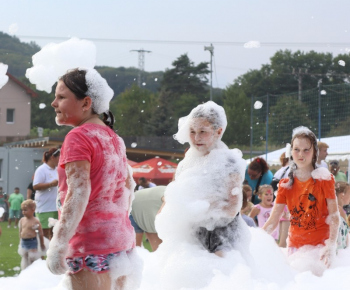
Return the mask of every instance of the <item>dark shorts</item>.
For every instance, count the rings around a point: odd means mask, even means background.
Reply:
[[[30,238],[28,239],[21,239],[21,247],[25,249],[26,250],[37,249],[38,247],[38,245],[37,238]]]
[[[210,253],[214,253],[221,250],[231,250],[234,246],[237,241],[236,240],[238,236],[236,232],[238,227],[238,222],[239,214],[227,226],[223,227],[218,227],[211,231],[210,231],[203,227],[200,227],[196,232],[196,236],[201,243]]]
[[[119,256],[122,252],[115,252],[115,253],[95,255],[88,255],[84,257],[80,257],[66,258],[66,261],[69,268],[69,274],[73,274],[77,273],[85,268],[92,272],[98,273],[102,273],[107,272],[110,270],[109,264],[111,260],[112,259]],[[125,252],[128,253],[132,250],[129,250]]]

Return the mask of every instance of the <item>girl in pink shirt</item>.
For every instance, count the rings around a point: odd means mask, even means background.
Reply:
[[[273,201],[273,189],[271,185],[260,185],[258,191],[258,196],[261,201],[259,204],[255,205],[249,215],[253,220],[256,216],[257,218],[259,227],[262,228],[270,216],[274,204]],[[279,236],[279,228],[277,227],[271,234],[273,238],[277,241]]]
[[[132,175],[128,169],[124,142],[113,130],[114,117],[109,111],[109,102],[113,95],[113,91],[95,69],[76,69],[66,73],[58,82],[52,106],[56,113],[56,122],[60,125],[67,125],[75,127],[67,135],[62,146],[58,168],[59,182],[58,202],[59,220],[54,229],[54,235],[51,241],[47,257],[47,263],[50,270],[55,274],[62,274],[69,270],[68,278],[72,289],[126,289],[132,289],[137,288],[141,270],[134,265],[140,264],[133,249],[135,245],[135,235],[129,219],[129,213],[134,185]],[[103,122],[98,115],[103,113],[104,117]],[[131,288],[129,282],[133,284]]]

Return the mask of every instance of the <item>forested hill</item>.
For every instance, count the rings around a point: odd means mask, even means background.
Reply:
[[[32,55],[39,51],[40,47],[34,42],[26,43],[22,42],[16,37],[11,36],[7,34],[0,32],[0,62],[8,65],[8,72],[18,78],[24,77],[27,68],[32,67]]]
[[[17,37],[9,35],[0,31],[0,62],[8,65],[8,72],[16,77],[20,79],[25,77],[26,69],[32,67],[32,56],[42,49],[34,42],[26,43],[20,41]],[[139,71],[137,68],[129,68],[121,67],[117,68],[104,66],[102,67],[95,67],[107,81],[114,91],[114,97],[125,91],[125,89],[130,88],[133,84],[137,83],[137,79]],[[144,88],[156,93],[163,76],[162,70],[157,72],[143,72],[142,77],[142,83]]]

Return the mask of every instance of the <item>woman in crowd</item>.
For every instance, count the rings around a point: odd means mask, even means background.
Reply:
[[[249,164],[246,170],[245,175],[245,179],[248,183],[251,188],[252,188],[253,194],[251,201],[255,204],[259,204],[261,201],[258,197],[258,192],[260,184],[261,185],[267,184],[271,184],[271,183],[273,176],[272,172],[270,171],[268,166],[266,162],[263,158],[257,157]]]

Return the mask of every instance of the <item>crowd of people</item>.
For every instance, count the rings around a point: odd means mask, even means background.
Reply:
[[[52,105],[55,111],[57,124],[74,127],[67,135],[61,148],[52,148],[44,153],[42,165],[36,170],[25,200],[17,187],[9,197],[0,189],[0,205],[8,214],[9,228],[13,218],[19,229],[22,252],[22,269],[28,267],[38,255],[32,253],[47,251],[47,266],[53,274],[67,274],[67,281],[72,289],[134,289],[140,285],[142,266],[134,246],[141,246],[144,233],[149,241],[154,252],[162,244],[189,243],[219,257],[223,257],[234,249],[246,254],[249,250],[249,227],[260,227],[273,237],[279,247],[288,247],[288,255],[292,255],[305,246],[320,247],[319,257],[328,268],[338,249],[348,246],[349,220],[343,206],[350,204],[350,187],[338,161],[325,162],[328,145],[317,141],[315,134],[305,126],[293,129],[291,145],[281,157],[281,167],[274,175],[263,158],[257,157],[247,166],[240,150],[228,148],[221,140],[227,125],[225,112],[222,107],[210,101],[194,108],[188,116],[180,119],[178,131],[173,137],[181,143],[189,143],[190,147],[177,169],[172,182],[167,186],[158,186],[145,178],[140,178],[137,187],[132,177],[132,172],[127,163],[124,141],[113,130],[114,118],[109,109],[109,103],[114,93],[95,69],[75,69],[68,72],[59,79]],[[50,239],[50,246],[46,250],[44,238]],[[20,210],[24,216],[20,220]]]

